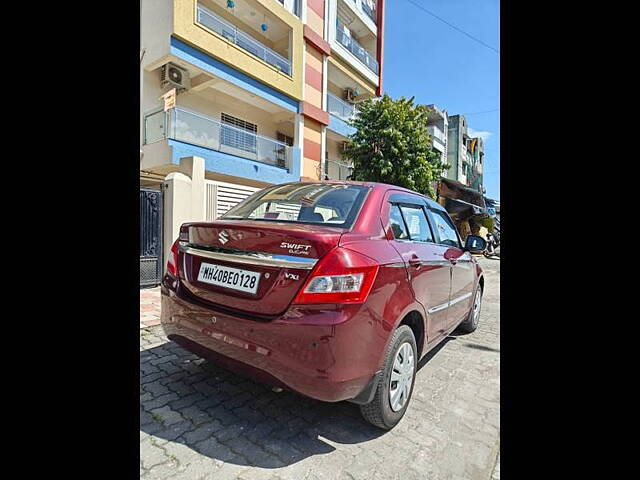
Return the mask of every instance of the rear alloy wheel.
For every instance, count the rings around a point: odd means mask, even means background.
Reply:
[[[476,330],[479,320],[481,308],[482,296],[482,288],[478,285],[474,299],[472,307],[466,320],[459,325],[460,330],[465,333],[470,333]]]
[[[381,374],[374,397],[371,403],[359,407],[364,418],[377,427],[388,430],[394,427],[405,414],[412,393],[417,365],[417,348],[415,338],[411,329],[406,325],[401,325],[394,333],[386,354]]]

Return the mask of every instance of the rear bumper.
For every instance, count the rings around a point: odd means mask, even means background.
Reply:
[[[328,402],[356,399],[361,403],[362,393],[368,392],[376,375],[381,352],[384,348],[385,340],[370,317],[369,310],[362,305],[332,306],[316,306],[303,309],[291,308],[281,316],[271,321],[257,321],[204,306],[190,298],[180,285],[175,291],[164,282],[161,294],[161,323],[168,338],[194,353],[208,359],[242,375],[265,383],[287,388],[309,397]]]

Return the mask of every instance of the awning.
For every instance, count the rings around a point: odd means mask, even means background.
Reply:
[[[450,214],[456,214],[467,211],[472,215],[481,215],[487,212],[486,210],[474,204],[469,203],[462,200],[450,198],[445,198],[445,210]]]
[[[438,194],[443,197],[459,199],[482,208],[486,208],[484,197],[481,193],[457,181],[445,178],[441,178],[439,185]]]
[[[438,203],[444,206],[448,213],[456,215],[460,214],[469,215],[488,215],[484,196],[479,192],[459,182],[450,179],[442,178],[438,185]]]

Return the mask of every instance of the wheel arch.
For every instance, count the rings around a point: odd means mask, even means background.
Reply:
[[[416,340],[416,344],[418,348],[418,358],[422,358],[422,353],[424,349],[426,328],[424,316],[417,310],[412,310],[404,315],[402,319],[399,323],[396,328],[402,325],[407,325],[412,331]]]

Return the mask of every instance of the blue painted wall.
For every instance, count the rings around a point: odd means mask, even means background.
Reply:
[[[292,112],[299,113],[299,102],[292,98],[276,90],[221,62],[175,38],[171,36],[171,53],[177,57],[196,66],[209,73],[223,79],[275,104]]]
[[[356,132],[355,128],[349,125],[341,119],[335,116],[330,114],[329,117],[329,124],[327,128],[337,133],[346,137]]]
[[[205,159],[205,169],[212,172],[276,184],[300,180],[301,153],[299,148],[291,147],[293,152],[291,169],[286,169],[250,160],[225,153],[204,148],[174,140],[169,139],[168,144],[172,149],[172,163],[179,166],[181,157],[197,156]]]

